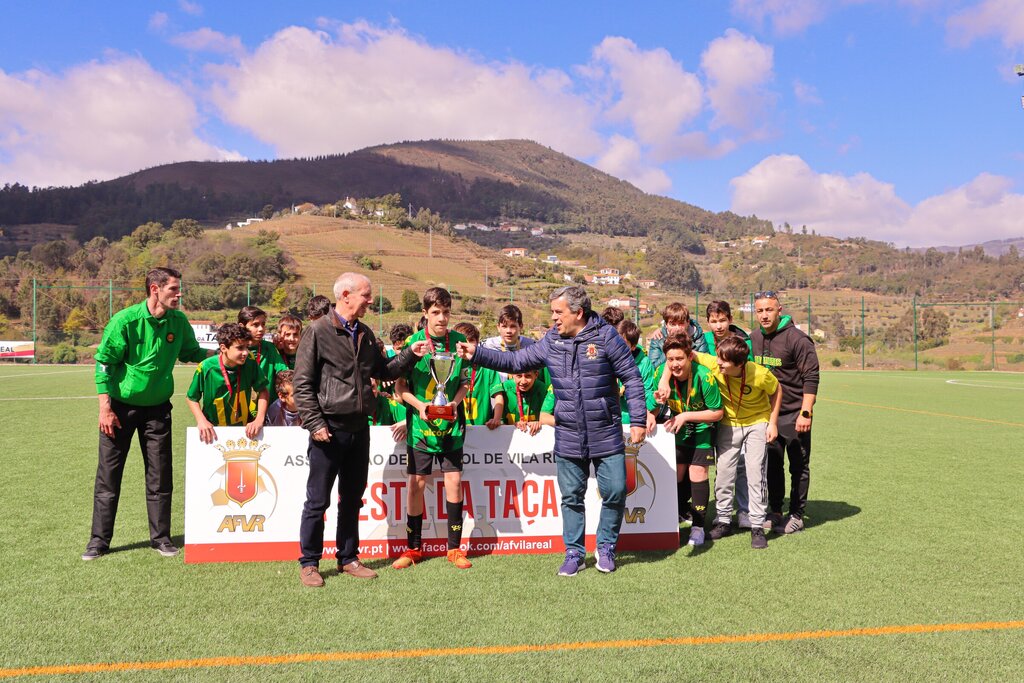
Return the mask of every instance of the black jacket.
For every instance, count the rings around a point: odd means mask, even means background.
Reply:
[[[302,335],[297,352],[293,384],[294,398],[305,428],[311,433],[330,425],[354,432],[365,428],[376,404],[369,379],[393,380],[407,372],[418,359],[409,347],[390,360],[384,358],[378,347],[372,330],[361,322],[357,323],[358,349],[353,342],[352,335],[340,325],[333,311],[314,322]]]
[[[804,393],[817,394],[819,383],[819,363],[814,344],[810,337],[793,325],[790,316],[783,316],[775,332],[766,334],[759,326],[750,332],[754,362],[766,367],[770,370],[779,382],[783,392],[780,416],[792,415],[801,409]]]

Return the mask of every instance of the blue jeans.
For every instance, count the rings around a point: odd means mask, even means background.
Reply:
[[[585,498],[591,463],[594,467],[602,504],[596,536],[598,545],[609,544],[613,547],[616,545],[624,514],[626,495],[625,461],[623,453],[594,459],[579,459],[556,456],[557,479],[561,495],[561,510],[563,521],[563,538],[566,549],[585,554]]]

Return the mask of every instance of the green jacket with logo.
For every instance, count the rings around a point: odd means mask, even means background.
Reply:
[[[193,329],[184,313],[173,309],[167,310],[163,317],[155,318],[144,301],[117,312],[106,326],[95,356],[96,363],[95,380],[98,394],[107,394],[113,399],[129,405],[144,407],[158,405],[169,400],[173,394],[174,386],[172,372],[175,362],[202,362],[208,355],[199,345]]]

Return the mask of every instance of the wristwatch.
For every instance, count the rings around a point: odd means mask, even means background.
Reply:
[[[807,418],[809,419],[813,417],[813,413],[810,411],[806,410],[802,410],[800,414],[802,418]]]

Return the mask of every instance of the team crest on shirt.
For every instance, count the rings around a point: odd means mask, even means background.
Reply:
[[[591,343],[587,345],[585,352],[586,357],[591,360],[595,360],[598,356],[598,352],[596,344]]]
[[[168,332],[165,338],[167,343],[173,343],[175,339],[175,336],[173,332]]]

